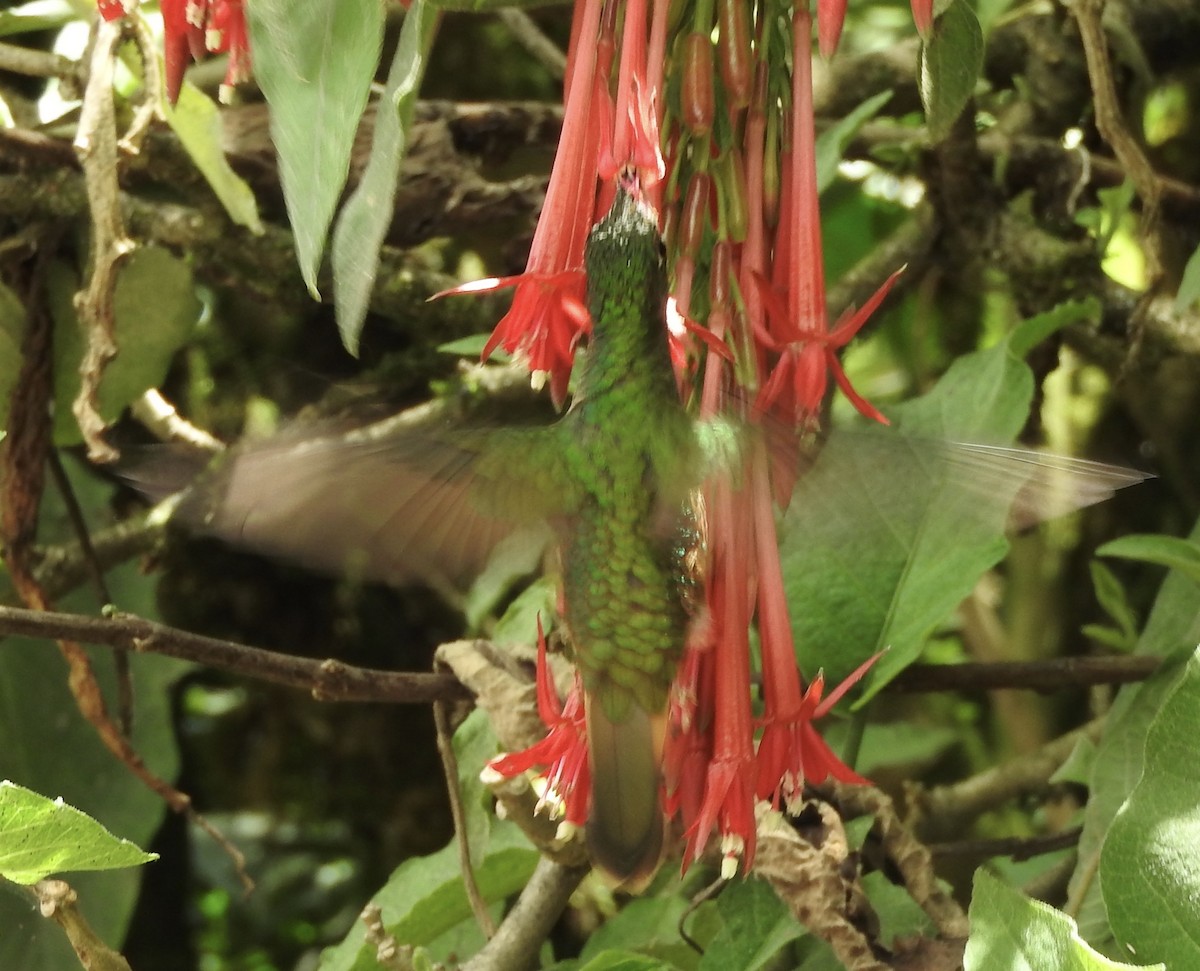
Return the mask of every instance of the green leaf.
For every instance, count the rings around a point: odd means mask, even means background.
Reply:
[[[1159,961],[1172,968],[1200,967],[1200,808],[1196,805],[1200,784],[1200,763],[1196,758],[1196,740],[1200,735],[1200,651],[1195,652],[1167,693],[1150,723],[1146,735],[1145,760],[1141,777],[1115,818],[1101,852],[1099,880],[1110,924],[1120,946],[1141,959]]]
[[[479,359],[490,337],[490,333],[483,333],[469,336],[441,344],[437,348],[437,352],[458,356]],[[509,358],[502,349],[497,349],[493,354],[490,359],[499,363],[505,362]]]
[[[1180,284],[1175,301],[1175,311],[1182,314],[1200,301],[1200,247],[1196,248],[1188,260],[1184,268]]]
[[[1112,961],[1091,948],[1080,938],[1074,920],[1041,901],[1031,900],[992,875],[984,867],[976,871],[970,911],[970,932],[963,960],[964,971],[993,971],[999,967],[1009,971],[1128,971],[1136,967],[1151,967],[1165,971],[1162,965],[1130,965]]]
[[[12,391],[17,381],[22,362],[21,348],[26,324],[26,317],[23,305],[11,289],[0,282],[0,430],[6,426]]]
[[[453,737],[453,745],[458,766],[458,784],[466,818],[468,844],[473,864],[478,865],[486,855],[494,814],[490,792],[480,779],[480,774],[486,762],[498,753],[499,747],[488,717],[482,709],[475,709],[456,730]]]
[[[447,847],[431,855],[407,861],[395,870],[388,882],[372,899],[382,910],[385,929],[400,943],[426,947],[473,917],[464,889],[456,844],[452,841]],[[533,872],[538,856],[514,824],[495,821],[486,856],[474,874],[483,899],[489,903],[500,902],[520,890]],[[376,971],[375,948],[366,942],[362,924],[357,922],[344,941],[322,955],[319,971]]]
[[[555,615],[555,605],[557,597],[557,582],[552,578],[544,577],[531,584],[515,598],[493,629],[491,638],[497,645],[528,645],[536,643],[537,619],[540,613],[545,630],[549,631],[549,619]]]
[[[1061,329],[1071,324],[1099,322],[1102,308],[1099,300],[1092,297],[1079,300],[1067,300],[1044,312],[1022,321],[1009,337],[1010,352],[1022,359],[1036,346]]]
[[[928,915],[904,887],[894,883],[879,871],[873,871],[863,876],[862,885],[879,920],[878,940],[886,947],[892,948],[897,938],[911,938],[917,936],[936,937],[937,929]]]
[[[253,192],[247,183],[237,175],[229,165],[222,147],[222,126],[217,106],[210,98],[189,82],[184,82],[178,101],[174,107],[164,104],[166,120],[232,220],[256,234],[261,234],[263,229]]]
[[[919,86],[930,136],[935,142],[946,136],[972,96],[983,65],[983,33],[975,14],[964,0],[955,0],[935,21],[930,38],[922,43],[919,60]]]
[[[1148,728],[1175,685],[1200,638],[1200,588],[1181,574],[1172,570],[1164,581],[1134,653],[1165,656],[1168,660],[1144,684],[1122,687],[1110,709],[1106,729],[1097,749],[1089,782],[1089,794],[1079,846],[1079,861],[1070,881],[1069,899],[1078,917],[1081,934],[1096,946],[1111,937],[1108,918],[1097,881],[1098,859],[1112,821],[1142,774]],[[1200,521],[1189,538],[1200,542]]]
[[[1097,551],[1097,555],[1115,557],[1163,565],[1179,571],[1195,583],[1200,584],[1200,542],[1182,538],[1156,534],[1135,534],[1116,539],[1101,546]]]
[[[421,81],[440,17],[429,3],[416,0],[407,11],[383,95],[379,102],[370,155],[361,179],[341,213],[333,235],[332,256],[336,317],[344,346],[352,355],[357,355],[359,340],[376,276],[380,249],[393,217],[396,188]]]
[[[661,962],[666,966],[694,969],[700,956],[684,941],[679,932],[680,923],[690,908],[690,902],[678,893],[637,898],[631,901],[590,935],[580,956],[586,968],[605,955],[622,952]]]
[[[17,883],[30,885],[53,873],[118,869],[140,865],[158,858],[157,854],[147,853],[129,841],[116,837],[95,820],[59,799],[51,799],[9,781],[0,781],[0,875]]]
[[[313,297],[318,296],[317,277],[331,218],[347,178],[355,134],[365,108],[382,41],[383,5],[376,0],[340,0],[336,3],[313,3],[308,0],[259,0],[246,6],[257,79],[270,106],[271,133],[279,158],[280,175],[302,275]]]
[[[1099,603],[1117,625],[1115,630],[1105,631],[1089,625],[1089,636],[1095,636],[1120,650],[1131,651],[1137,644],[1137,618],[1127,598],[1124,587],[1112,571],[1097,561],[1092,561],[1089,565],[1094,590]]]
[[[891,98],[892,91],[881,91],[860,104],[844,117],[836,121],[818,137],[815,151],[818,193],[823,193],[833,182],[847,145],[864,123],[874,117]]]
[[[114,420],[125,407],[147,390],[161,385],[172,359],[190,335],[200,314],[200,305],[189,266],[160,247],[148,246],[137,249],[120,269],[114,296],[116,339],[120,352],[105,370],[100,388],[100,411],[105,420]],[[79,366],[86,344],[72,300],[79,283],[72,272],[62,263],[50,266],[47,276],[50,307],[55,326],[55,443],[61,445],[77,444],[82,437],[70,408],[80,385]]]
[[[831,684],[836,683],[870,655],[890,647],[869,674],[864,697],[870,697],[919,656],[928,636],[972,589],[980,575],[1001,559],[1007,549],[1004,532],[1011,493],[979,495],[935,443],[957,441],[1010,442],[1026,419],[1034,383],[1028,368],[1003,344],[959,359],[929,394],[891,410],[889,417],[912,439],[881,429],[852,436],[832,435],[812,470],[800,482],[785,518],[780,557],[801,667],[810,674],[823,667]]]
[[[773,960],[782,948],[806,934],[806,930],[765,882],[753,877],[726,887],[716,902],[725,925],[710,942],[699,965],[700,971],[722,971],[729,968],[751,971],[773,966]]]

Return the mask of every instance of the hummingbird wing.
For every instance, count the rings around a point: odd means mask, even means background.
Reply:
[[[963,497],[974,504],[979,517],[1007,516],[1007,529],[1016,531],[1106,500],[1119,490],[1142,482],[1154,476],[1126,467],[1018,447],[932,439],[906,433],[894,428],[856,426],[845,429],[834,429],[824,441],[806,444],[799,457],[801,490],[805,473],[818,463],[826,447],[839,457],[852,453],[855,478],[877,481],[881,492],[891,493],[893,503],[915,505],[938,493]]]
[[[574,495],[557,474],[555,428],[396,428],[382,424],[352,431],[300,429],[231,449],[183,495],[171,519],[189,529],[250,550],[286,559],[325,573],[343,573],[400,586],[415,583],[462,589],[481,572],[496,545],[510,538],[543,547],[551,535],[546,520],[570,506]]]

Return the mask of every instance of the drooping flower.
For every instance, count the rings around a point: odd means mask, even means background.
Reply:
[[[751,555],[743,495],[733,487],[732,476],[722,476],[714,483],[709,506],[713,512],[711,529],[712,559],[708,601],[712,616],[712,705],[711,718],[712,752],[696,817],[687,830],[687,858],[699,858],[714,828],[720,833],[722,877],[731,878],[742,864],[746,873],[752,867],[756,848],[753,729],[751,703],[749,633],[754,576],[747,568]]]
[[[587,748],[582,686],[578,675],[565,703],[560,702],[547,661],[545,638],[539,616],[536,691],[538,714],[548,731],[544,738],[523,751],[501,755],[491,760],[487,768],[503,777],[510,778],[528,771],[537,771],[545,781],[540,796],[538,809],[546,809],[551,819],[561,818],[568,827],[581,827],[586,823],[591,785]],[[569,833],[560,828],[560,839]]]
[[[556,408],[565,401],[576,346],[590,326],[585,304],[584,251],[595,210],[597,159],[602,126],[597,119],[596,80],[609,69],[604,60],[612,55],[600,46],[600,3],[595,0],[580,0],[573,33],[563,126],[542,212],[539,217],[524,274],[513,277],[485,279],[457,287],[435,296],[515,287],[513,303],[495,329],[484,350],[484,360],[499,346],[528,363],[536,385],[548,381]]]
[[[165,83],[168,99],[172,105],[178,100],[186,68],[191,60],[200,60],[206,53],[229,53],[229,62],[221,93],[221,101],[228,102],[232,86],[250,79],[251,73],[250,47],[242,0],[161,0],[164,34]]]
[[[828,324],[821,243],[811,78],[811,18],[806,8],[796,7],[793,14],[792,144],[786,169],[782,201],[783,213],[776,238],[775,287],[770,286],[759,276],[754,277],[765,312],[765,321],[755,329],[760,343],[778,356],[756,400],[757,413],[771,412],[791,424],[803,427],[816,422],[830,372],[843,392],[863,415],[886,424],[886,418],[854,390],[834,353],[848,343],[887,294],[897,275],[891,276],[861,310],[846,314],[831,331]]]

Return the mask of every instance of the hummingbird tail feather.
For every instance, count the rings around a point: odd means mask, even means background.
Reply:
[[[587,843],[593,863],[619,889],[635,893],[645,888],[654,876],[661,861],[664,839],[664,819],[659,800],[660,772],[652,718],[637,705],[631,705],[622,721],[610,720],[600,704],[589,698],[587,708],[587,724],[592,773],[592,806],[587,829]]]

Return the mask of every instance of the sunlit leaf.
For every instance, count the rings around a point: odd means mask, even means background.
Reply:
[[[1136,648],[1136,654],[1164,656],[1168,659],[1147,682],[1122,688],[1109,712],[1107,726],[1096,753],[1089,782],[1090,790],[1079,847],[1079,860],[1069,886],[1069,899],[1077,910],[1080,930],[1087,940],[1098,945],[1110,937],[1108,917],[1096,878],[1098,858],[1114,818],[1142,775],[1148,729],[1181,676],[1185,659],[1189,659],[1200,638],[1200,587],[1179,572],[1171,572],[1163,584]],[[1189,538],[1200,541],[1200,522]]]
[[[981,868],[976,872],[969,916],[971,929],[963,960],[964,971],[993,971],[998,968],[1014,971],[1129,971],[1135,968],[1153,968],[1165,971],[1163,965],[1133,965],[1112,961],[1090,947],[1080,938],[1074,920],[1044,903],[1030,899]]]
[[[1178,312],[1185,312],[1200,300],[1200,247],[1196,247],[1186,264],[1175,300],[1175,307]]]
[[[0,782],[0,875],[17,883],[33,884],[51,874],[78,871],[118,869],[144,864],[158,858],[156,854],[146,853],[133,843],[115,836],[94,819],[58,799],[51,799],[6,780]]]

